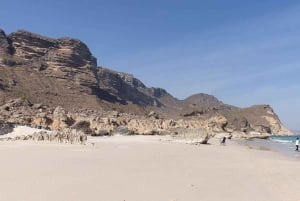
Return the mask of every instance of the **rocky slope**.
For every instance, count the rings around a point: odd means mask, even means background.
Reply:
[[[146,86],[132,75],[97,66],[97,61],[85,44],[79,40],[70,38],[53,39],[25,31],[19,31],[6,35],[4,31],[0,30],[0,103],[1,107],[0,116],[3,121],[21,124],[27,124],[52,129],[61,129],[71,127],[82,121],[88,122],[92,133],[111,132],[118,127],[123,126],[135,133],[147,134],[168,132],[179,128],[202,128],[219,132],[242,132],[246,135],[256,132],[263,133],[290,134],[289,130],[284,127],[270,106],[262,105],[243,109],[224,104],[214,97],[206,94],[196,94],[184,100],[178,100],[162,88],[150,88]],[[113,110],[119,113],[117,117],[113,115]]]
[[[53,39],[45,37],[25,31],[18,31],[7,36],[4,31],[0,31],[0,65],[1,69],[0,82],[0,88],[2,92],[1,100],[2,104],[9,98],[25,97],[33,102],[41,102],[53,106],[60,105],[66,108],[87,108],[91,109],[108,108],[114,108],[126,110],[132,110],[135,112],[144,112],[142,107],[151,106],[158,107],[163,106],[159,99],[163,96],[169,96],[173,99],[175,99],[164,90],[155,88],[148,88],[140,81],[129,74],[116,72],[106,68],[101,67],[97,67],[97,62],[86,45],[79,40],[68,38]]]

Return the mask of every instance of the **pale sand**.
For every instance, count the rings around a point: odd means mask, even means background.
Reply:
[[[0,135],[0,138],[12,137],[11,138],[23,135],[30,135],[36,132],[43,131],[48,132],[52,132],[44,129],[42,129],[34,128],[26,126],[16,126],[11,133],[5,134],[4,135]]]
[[[300,201],[300,162],[289,159],[269,151],[256,150],[232,145],[229,140],[227,146],[219,146],[217,140],[211,145],[202,145],[198,146],[176,143],[168,141],[168,137],[150,136],[118,136],[92,139],[94,146],[72,145],[30,142],[0,142],[1,169],[0,174],[0,199],[14,201],[81,201],[86,200],[125,201]]]

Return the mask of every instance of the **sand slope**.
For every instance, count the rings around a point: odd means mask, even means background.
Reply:
[[[300,163],[268,151],[252,150],[245,147],[231,146],[230,141],[227,146],[209,145],[194,146],[170,142],[165,138],[153,136],[120,136],[116,137],[93,139],[95,146],[71,145],[29,142],[0,142],[1,167],[0,176],[0,192],[1,200],[45,201],[71,201],[94,200],[117,201],[218,201],[295,201],[300,200],[300,191],[299,187],[300,181]]]

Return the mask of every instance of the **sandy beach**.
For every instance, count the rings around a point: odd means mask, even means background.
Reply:
[[[93,144],[85,145],[75,145],[28,141],[0,142],[1,169],[0,174],[0,192],[1,200],[46,201],[63,201],[70,200],[74,201],[91,200],[120,201],[209,201],[300,201],[299,185],[300,181],[300,162],[270,151],[250,149],[244,146],[233,145],[230,140],[226,146],[220,146],[217,140],[213,140],[211,145],[189,145],[170,141],[168,137],[156,136],[116,136],[88,139]]]

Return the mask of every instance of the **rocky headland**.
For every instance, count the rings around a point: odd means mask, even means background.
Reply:
[[[164,134],[180,135],[184,133],[200,133],[203,144],[210,138],[221,133],[235,137],[263,137],[275,134],[289,135],[293,134],[281,123],[279,118],[269,105],[257,105],[246,108],[240,108],[223,103],[213,96],[201,93],[193,95],[184,100],[180,100],[174,97],[165,90],[160,88],[147,87],[139,80],[132,75],[115,71],[101,66],[97,66],[97,61],[85,44],[79,40],[65,37],[66,38],[53,39],[25,31],[18,31],[8,35],[0,29],[0,121],[3,128],[10,129],[9,125],[25,125],[59,131],[66,129],[80,130],[87,135],[99,136],[104,135],[111,135],[117,133],[126,135],[137,134],[149,135]]]

